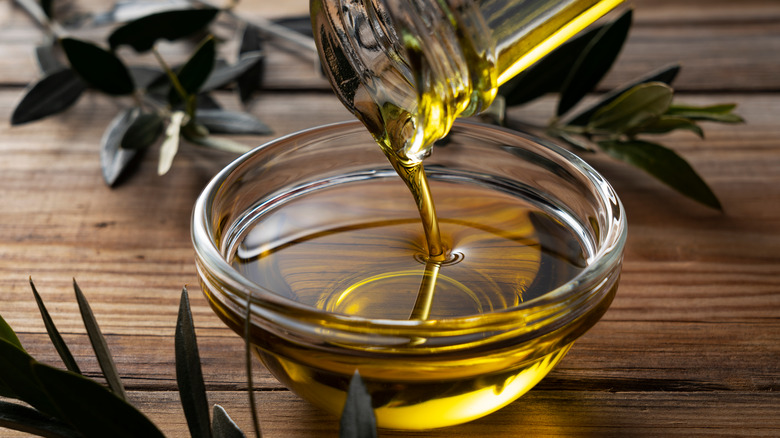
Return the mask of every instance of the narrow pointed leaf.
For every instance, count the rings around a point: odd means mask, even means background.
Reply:
[[[348,391],[346,402],[342,412],[340,423],[340,438],[371,438],[377,436],[376,423],[375,416],[372,407],[371,398],[357,370],[351,379]]]
[[[86,298],[74,279],[73,284],[77,302],[91,344],[96,355],[97,361],[110,388],[121,399],[127,399],[126,394],[107,344]]]
[[[86,437],[138,438],[162,438],[163,434],[159,430],[146,416],[124,400],[95,381],[71,372],[36,363],[32,368],[38,379],[56,406],[59,416],[65,420]]]
[[[67,369],[75,373],[82,374],[73,356],[56,327],[41,298],[31,278],[30,280],[30,285],[41,315],[45,327],[51,341]]]
[[[213,413],[212,436],[215,438],[245,438],[245,434],[243,432],[230,417],[222,406],[216,404],[213,409]]]
[[[715,209],[722,210],[720,202],[709,187],[690,165],[690,164],[672,150],[657,144],[638,140],[630,141],[607,141],[598,143],[600,148],[609,155],[643,170],[682,194],[698,202]]]
[[[109,37],[109,44],[113,50],[122,45],[128,45],[132,47],[138,52],[145,52],[151,50],[157,40],[162,39],[173,41],[193,34],[205,28],[216,16],[219,10],[214,8],[205,8],[201,9],[186,9],[171,11],[167,11],[149,15],[130,22],[116,29]]]
[[[662,134],[677,130],[685,130],[690,131],[702,138],[704,137],[704,133],[701,127],[691,120],[687,118],[663,115],[653,120],[649,123],[638,127],[635,133]]]
[[[704,106],[700,107],[683,105],[672,105],[665,114],[675,116],[682,117],[694,120],[709,121],[724,123],[741,123],[745,120],[740,116],[731,112],[736,108],[736,104],[717,104],[719,105]]]
[[[164,126],[164,122],[162,117],[156,113],[145,113],[139,115],[128,128],[121,140],[120,147],[124,149],[142,149],[147,148],[153,144],[159,138],[163,131]]]
[[[516,106],[530,101],[549,93],[558,92],[561,88],[572,69],[572,64],[604,26],[602,25],[581,34],[566,42],[524,71],[520,73],[500,87],[498,93],[504,96],[507,106]]]
[[[184,90],[188,96],[197,94],[200,88],[205,82],[211,73],[214,66],[216,50],[213,36],[208,36],[200,45],[196,51],[192,56],[178,72],[177,77]],[[181,97],[176,89],[173,86],[169,92],[169,101],[171,105],[175,105],[181,102]]]
[[[171,115],[165,134],[165,138],[160,148],[160,154],[158,162],[158,175],[164,175],[170,170],[175,156],[177,154],[180,140],[181,125],[186,114],[180,110]]]
[[[56,54],[57,48],[58,47],[54,44],[37,45],[35,50],[36,58],[40,71],[45,75],[48,75],[66,68],[68,67],[62,63]]]
[[[56,410],[48,396],[41,387],[32,370],[32,365],[36,360],[15,345],[3,339],[0,339],[0,396],[18,399],[31,405],[39,411],[48,415],[56,414]]]
[[[193,438],[207,438],[211,436],[211,430],[209,418],[209,406],[204,382],[196,337],[188,296],[187,289],[183,288],[181,295],[178,317],[175,334],[176,374],[180,397],[190,433]]]
[[[15,332],[5,320],[0,315],[0,338],[19,348],[20,350],[25,351],[18,337]]]
[[[632,23],[632,10],[630,9],[619,18],[605,26],[592,40],[577,59],[563,86],[556,114],[560,116],[564,114],[577,104],[586,94],[592,91],[610,69],[622,49]]]
[[[55,418],[45,415],[34,409],[21,405],[0,401],[0,427],[11,429],[38,436],[49,438],[82,438],[83,436],[67,424]]]
[[[72,68],[92,87],[111,95],[125,95],[134,93],[135,87],[129,71],[122,61],[114,54],[90,43],[71,38],[62,38],[61,43]]]
[[[237,78],[237,85],[241,102],[245,104],[250,100],[255,93],[262,89],[265,69],[265,60],[263,56],[259,60]],[[258,54],[262,53],[262,38],[260,29],[256,25],[248,24],[244,30],[242,37],[242,42],[239,51],[240,59],[251,58],[254,54]],[[307,27],[311,28],[311,24]]]
[[[607,105],[598,110],[593,116],[587,127],[592,131],[626,132],[640,125],[648,123],[664,114],[671,103],[673,96],[673,90],[668,85],[658,82],[652,82],[635,86]]]
[[[137,108],[128,108],[120,112],[112,121],[106,129],[101,140],[100,149],[100,158],[102,173],[105,183],[109,186],[116,184],[120,177],[138,153],[138,149],[121,148],[122,140],[129,129],[142,112]]]
[[[243,54],[235,64],[215,66],[209,77],[200,88],[200,91],[208,91],[220,88],[236,80],[249,70],[255,68],[258,64],[262,62],[263,55],[260,51]]]
[[[601,108],[607,105],[619,97],[628,90],[638,85],[651,82],[660,82],[671,85],[680,70],[680,65],[674,64],[649,73],[635,80],[628,84],[613,90],[603,95],[592,104],[577,114],[570,117],[567,115],[568,120],[567,124],[572,125],[583,126],[587,124],[594,113]]]
[[[202,109],[197,112],[196,120],[207,128],[211,133],[257,135],[267,135],[273,133],[269,126],[248,113],[219,109],[215,110],[211,109]]]
[[[18,125],[41,119],[60,112],[72,106],[79,98],[87,87],[85,82],[71,69],[64,69],[46,76],[30,87],[21,101],[14,110],[11,119],[11,125]]]

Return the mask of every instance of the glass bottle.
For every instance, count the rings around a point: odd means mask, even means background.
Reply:
[[[420,161],[428,154],[433,143],[447,134],[456,117],[476,114],[490,105],[499,86],[618,5],[623,0],[310,0],[314,33],[324,70],[341,101],[363,122],[388,156],[409,166]]]

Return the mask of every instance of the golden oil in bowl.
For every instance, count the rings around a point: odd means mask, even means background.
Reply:
[[[196,205],[193,217],[193,237],[203,289],[216,313],[240,334],[249,316],[251,341],[264,365],[287,387],[310,402],[338,415],[343,406],[350,377],[358,369],[371,395],[379,427],[403,429],[425,429],[462,423],[496,411],[529,390],[559,362],[576,338],[592,326],[608,308],[617,287],[625,232],[625,217],[619,201],[606,182],[573,155],[518,134],[482,125],[458,122],[444,145],[425,162],[435,200],[443,244],[449,256],[432,269],[426,258],[426,244],[416,206],[372,138],[358,122],[316,128],[271,142],[238,159],[211,181]]]

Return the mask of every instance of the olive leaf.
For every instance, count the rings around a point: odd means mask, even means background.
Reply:
[[[158,113],[142,113],[137,117],[127,129],[121,139],[120,147],[123,149],[142,149],[147,148],[155,142],[163,131],[164,125],[164,120]]]
[[[56,409],[47,395],[41,387],[32,369],[35,359],[15,345],[4,339],[0,339],[0,396],[17,399],[25,402],[44,414],[51,415],[56,414]]]
[[[61,62],[56,53],[57,47],[55,44],[51,43],[42,45],[36,46],[35,53],[39,69],[44,75],[48,75],[68,67]]]
[[[738,115],[731,112],[736,108],[736,104],[716,104],[718,105],[705,106],[701,107],[682,105],[673,105],[667,110],[666,114],[672,116],[677,116],[693,120],[710,121],[724,123],[741,123],[745,120]]]
[[[601,96],[593,103],[585,109],[578,113],[566,116],[567,121],[566,124],[573,125],[586,125],[594,113],[604,106],[606,106],[629,90],[638,85],[651,82],[660,82],[671,85],[680,70],[680,66],[676,64],[666,66],[642,76],[623,86],[615,89]]]
[[[180,134],[185,115],[184,111],[175,111],[170,118],[165,133],[165,138],[160,148],[160,153],[158,163],[158,175],[164,175],[170,170],[175,156],[177,154],[180,140]]]
[[[8,428],[27,433],[50,438],[83,438],[82,434],[76,431],[64,422],[43,414],[32,408],[18,404],[0,401],[0,427]]]
[[[237,84],[240,101],[245,104],[250,100],[255,93],[261,89],[264,76],[264,57],[262,57],[262,38],[260,29],[255,25],[251,24],[247,24],[242,35],[242,41],[239,50],[240,59],[248,58],[254,54],[260,54],[261,56],[252,66],[241,74],[237,79]],[[311,24],[308,28],[311,29]]]
[[[102,172],[105,183],[109,186],[113,186],[138,153],[138,149],[121,148],[122,141],[129,128],[132,126],[141,113],[141,109],[133,107],[122,110],[112,121],[105,131],[101,140],[100,149],[100,160]]]
[[[31,278],[30,278],[29,282],[47,332],[51,341],[67,369],[75,373],[82,374],[73,356],[56,327],[37,290]]]
[[[63,69],[45,76],[39,81],[31,86],[13,112],[11,119],[11,125],[18,125],[38,120],[66,109],[75,103],[86,89],[86,85],[72,69]]]
[[[129,71],[122,61],[114,54],[91,43],[72,38],[62,38],[60,42],[71,66],[90,86],[111,95],[125,95],[134,93],[135,86]]]
[[[637,140],[620,141],[616,140],[598,141],[598,146],[609,155],[643,170],[679,192],[703,204],[722,211],[721,204],[715,195],[703,180],[687,162],[672,150],[657,144],[645,141]]]
[[[181,102],[182,98],[196,95],[211,73],[214,66],[216,50],[214,36],[207,36],[201,43],[195,52],[185,64],[181,68],[176,75],[183,91],[187,95],[182,97],[176,87],[172,87],[169,92],[169,102],[173,106]]]
[[[375,416],[372,407],[371,398],[362,379],[357,369],[350,380],[346,401],[342,413],[340,423],[340,438],[371,438],[377,436],[376,423]]]
[[[557,109],[557,115],[561,116],[573,107],[588,93],[592,90],[610,69],[622,49],[632,22],[632,10],[629,9],[617,19],[602,27],[584,49],[574,63],[561,88],[561,94]]]
[[[192,438],[207,438],[211,436],[211,428],[209,418],[209,406],[202,371],[195,331],[186,286],[181,293],[180,304],[175,334],[176,374],[180,397]]]
[[[56,407],[57,416],[66,421],[86,437],[134,438],[138,437],[153,438],[164,438],[162,432],[143,414],[112,391],[92,380],[77,374],[35,362],[31,367],[34,374]]]
[[[212,435],[215,438],[245,438],[245,434],[243,432],[229,416],[223,407],[217,404],[218,405],[214,405],[213,412]]]
[[[109,386],[114,393],[123,400],[127,398],[126,394],[106,341],[102,333],[86,298],[74,278],[73,286],[79,310],[91,344],[95,353],[98,363]]]
[[[0,315],[0,338],[19,348],[20,350],[25,351],[25,350],[15,332],[5,320]]]
[[[263,60],[263,52],[257,51],[243,54],[235,64],[216,65],[208,78],[200,88],[200,91],[208,91],[220,88],[240,78],[247,72],[255,68]]]
[[[272,133],[272,130],[264,123],[248,113],[219,109],[201,109],[197,111],[196,121],[206,127],[211,133],[234,134],[259,135],[267,135]]]
[[[640,133],[649,134],[663,134],[678,130],[687,130],[693,132],[701,138],[705,136],[702,128],[690,119],[674,116],[662,115],[642,125],[629,130],[627,133],[631,138]]]
[[[670,106],[673,96],[673,91],[671,87],[661,82],[651,82],[635,86],[617,98],[594,113],[588,124],[588,129],[592,132],[605,131],[623,133],[643,124],[648,123],[661,116]]]
[[[218,14],[219,10],[214,8],[204,8],[200,9],[186,9],[162,12],[149,15],[132,21],[118,28],[112,32],[108,39],[112,51],[122,45],[129,45],[136,51],[140,53],[148,51],[152,49],[157,40],[164,39],[172,41],[188,36],[205,28]]]

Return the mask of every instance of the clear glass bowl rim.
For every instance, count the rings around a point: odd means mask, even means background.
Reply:
[[[366,129],[359,121],[355,120],[318,126],[291,133],[265,143],[238,157],[212,178],[194,204],[191,225],[191,234],[200,276],[218,279],[223,286],[222,291],[229,287],[235,299],[245,302],[248,296],[253,308],[259,305],[264,308],[260,313],[271,312],[282,315],[294,315],[301,322],[317,323],[324,321],[343,327],[353,327],[359,331],[370,330],[377,332],[400,333],[406,330],[428,329],[461,331],[469,327],[499,327],[529,319],[535,314],[543,319],[554,318],[550,311],[558,316],[570,311],[559,308],[573,301],[581,301],[576,297],[585,290],[598,290],[598,285],[606,275],[620,267],[627,234],[626,214],[622,203],[612,187],[597,171],[575,154],[553,143],[525,133],[469,120],[456,120],[456,125],[472,130],[484,131],[487,136],[491,131],[520,138],[540,148],[550,149],[583,174],[593,186],[606,211],[606,232],[589,265],[575,277],[552,291],[514,307],[486,314],[453,318],[426,320],[373,319],[343,314],[336,314],[305,305],[272,292],[245,278],[226,261],[213,238],[212,205],[225,181],[247,161],[271,146],[288,142],[299,143],[303,141],[308,144],[311,138],[320,138],[324,135],[343,134]],[[592,306],[599,302],[585,299]],[[566,319],[577,317],[570,313]],[[584,313],[588,309],[579,309]]]

